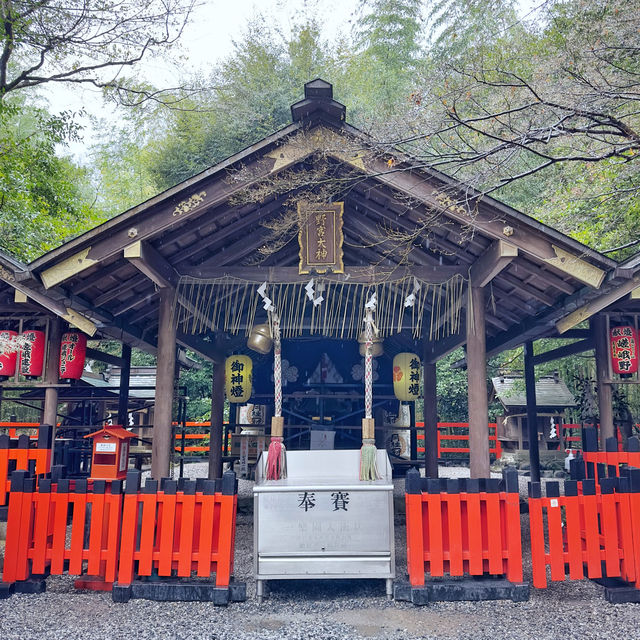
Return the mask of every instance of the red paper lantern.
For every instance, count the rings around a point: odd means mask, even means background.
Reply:
[[[86,355],[87,341],[87,336],[79,332],[68,332],[63,334],[61,341],[59,365],[59,377],[62,379],[80,379],[84,369]]]
[[[619,374],[630,374],[635,373],[638,369],[638,334],[633,326],[620,326],[610,328],[610,339],[612,366],[614,373]]]
[[[38,330],[28,330],[21,333],[25,341],[20,352],[20,361],[19,370],[20,374],[28,378],[36,378],[42,375],[44,362],[45,346],[45,332]]]
[[[17,349],[12,351],[6,351],[0,348],[0,379],[4,380],[14,375],[16,370],[17,358]],[[2,330],[0,333],[0,344],[14,339],[18,335],[16,331],[8,330]]]

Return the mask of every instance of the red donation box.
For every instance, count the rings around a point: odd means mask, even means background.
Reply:
[[[26,330],[21,334],[25,341],[20,352],[20,358],[19,373],[27,378],[36,378],[41,376],[43,371],[45,348],[45,332],[38,330]]]
[[[614,373],[623,375],[635,373],[638,369],[638,334],[633,326],[619,326],[610,328],[610,343],[612,367]]]
[[[128,468],[129,446],[129,440],[138,436],[119,426],[106,426],[100,430],[85,436],[85,438],[93,438],[93,447],[91,473],[90,478],[94,480],[116,480],[125,478]]]
[[[11,343],[15,338],[18,335],[16,331],[10,330],[2,330],[0,333],[0,380],[4,380],[14,375],[15,373],[17,361],[17,350],[11,350]]]
[[[79,332],[68,332],[63,334],[60,345],[59,376],[62,379],[80,379],[83,372],[86,358],[87,336]]]

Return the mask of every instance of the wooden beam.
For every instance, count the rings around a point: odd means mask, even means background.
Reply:
[[[615,436],[613,417],[613,407],[612,386],[604,382],[611,377],[609,366],[610,359],[609,352],[609,340],[606,317],[602,313],[591,318],[590,325],[592,332],[592,339],[595,345],[596,383],[597,387],[601,450],[606,451],[606,443],[607,439]]]
[[[534,365],[537,365],[552,361],[586,351],[594,349],[594,344],[593,339],[589,338],[576,342],[533,356],[533,361]]]
[[[486,356],[485,301],[483,288],[473,286],[470,291],[471,304],[467,304],[467,320],[466,324],[467,340],[467,364],[469,424],[470,478],[490,478],[490,466],[488,418],[488,403],[486,365]]]
[[[224,406],[225,384],[225,367],[224,362],[218,362],[213,366],[211,401],[210,436],[210,444],[208,474],[209,479],[213,479],[222,477],[222,456],[223,434],[224,427],[223,422]]]
[[[635,276],[634,278],[625,282],[614,289],[610,292],[595,299],[583,305],[565,317],[556,322],[556,327],[559,334],[563,334],[567,330],[572,328],[617,301],[640,285],[640,276]]]
[[[177,332],[176,341],[182,346],[198,354],[204,358],[216,364],[224,363],[225,359],[224,353],[212,343],[204,340],[200,337],[195,335],[186,334],[182,332]]]
[[[140,271],[155,283],[159,288],[176,288],[179,280],[179,276],[173,267],[147,242],[137,241],[124,248],[124,257]]]
[[[117,416],[118,424],[122,425],[124,428],[128,428],[129,424],[128,414],[129,400],[130,375],[131,367],[131,347],[123,342],[122,346],[121,357],[122,364],[120,370],[120,385],[118,397],[118,411]]]
[[[423,414],[425,443],[425,477],[438,478],[438,461],[437,456],[438,446],[437,405],[437,389],[436,364],[423,362],[424,380],[423,384],[424,394]]]
[[[14,275],[10,272],[2,267],[0,267],[0,279],[11,286],[18,291],[69,323],[91,336],[95,334],[97,330],[97,326],[84,315],[45,295],[40,293],[17,281]]]
[[[464,323],[460,333],[452,335],[442,340],[430,344],[430,348],[425,351],[425,363],[435,363],[453,351],[464,345],[466,341],[466,331]]]
[[[176,344],[176,328],[174,320],[175,306],[175,296],[172,290],[165,288],[160,290],[157,367],[154,409],[154,422],[152,452],[152,477],[157,480],[169,476],[170,453],[172,440],[172,430]]]
[[[52,263],[51,259],[35,261],[35,268],[44,267],[39,276],[47,288],[63,282],[95,264],[120,253],[133,239],[147,240],[157,236],[174,226],[181,225],[198,217],[275,172],[280,171],[300,162],[313,153],[313,147],[287,142],[277,148],[275,152],[256,159],[248,159],[243,167],[244,171],[236,180],[228,179],[228,171],[234,163],[246,158],[249,154],[276,142],[285,133],[281,131],[257,145],[180,184],[148,202],[127,212],[79,238],[77,242],[70,243],[66,250],[50,252],[59,260]],[[69,256],[69,247],[78,246],[84,246]],[[298,130],[297,125],[290,130]]]
[[[120,367],[123,365],[123,360],[121,357],[91,348],[87,347],[86,352],[87,358]]]
[[[375,179],[386,185],[403,192],[462,224],[479,230],[497,240],[507,237],[509,243],[516,246],[524,253],[543,261],[550,266],[594,288],[599,288],[607,272],[582,258],[577,254],[558,246],[554,240],[549,239],[543,231],[535,228],[542,225],[527,224],[513,216],[506,223],[504,218],[496,214],[495,210],[481,199],[476,202],[476,210],[471,211],[468,207],[457,202],[447,192],[451,190],[445,186],[441,187],[426,179],[424,174],[399,166],[391,171],[382,159],[372,158],[367,160],[367,170],[375,174]]]
[[[371,266],[355,266],[345,267],[345,274],[335,274],[329,273],[321,275],[323,280],[334,282],[350,282],[373,283],[413,276],[421,280],[436,284],[446,281],[457,275],[465,275],[465,269],[457,266],[388,266]],[[298,267],[223,267],[202,265],[194,267],[183,267],[180,271],[180,275],[206,279],[217,279],[227,276],[245,280],[253,281],[258,284],[263,282],[274,283],[284,283],[307,282],[312,276],[298,274]]]
[[[518,254],[518,247],[510,244],[502,240],[496,240],[490,246],[472,265],[470,271],[470,282],[473,287],[483,287],[487,284],[504,269],[509,265]]]
[[[526,341],[524,348],[524,360],[526,396],[527,428],[528,432],[530,467],[531,481],[536,482],[540,482],[539,440],[538,435],[536,393],[535,382],[535,368],[533,360],[533,341]]]

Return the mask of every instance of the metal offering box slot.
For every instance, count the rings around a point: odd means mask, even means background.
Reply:
[[[360,450],[314,450],[287,452],[287,479],[266,481],[266,453],[258,461],[254,491],[254,563],[258,601],[263,601],[263,580],[274,579],[380,578],[387,580],[387,594],[391,597],[395,566],[393,515],[393,488],[390,463],[386,451],[377,450],[377,466],[382,479],[371,482],[359,481]]]

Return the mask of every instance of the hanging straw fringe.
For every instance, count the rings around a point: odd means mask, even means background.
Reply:
[[[376,321],[380,337],[384,338],[400,332],[403,327],[411,330],[414,337],[421,336],[424,321],[432,339],[439,339],[456,332],[459,327],[460,314],[467,278],[457,275],[444,283],[429,283],[410,276],[382,279],[376,284],[315,278],[315,292],[311,295],[305,282],[285,282],[270,286],[269,296],[274,307],[282,312],[280,327],[283,336],[294,338],[307,333],[345,339],[357,339],[361,326],[357,319],[357,309],[362,309],[373,286],[377,294]],[[177,322],[183,332],[194,334],[216,331],[223,331],[236,335],[242,331],[249,335],[254,324],[256,313],[262,310],[260,296],[256,294],[256,282],[228,276],[212,279],[204,279],[182,276],[177,291]],[[412,305],[406,306],[407,297],[411,295]]]

